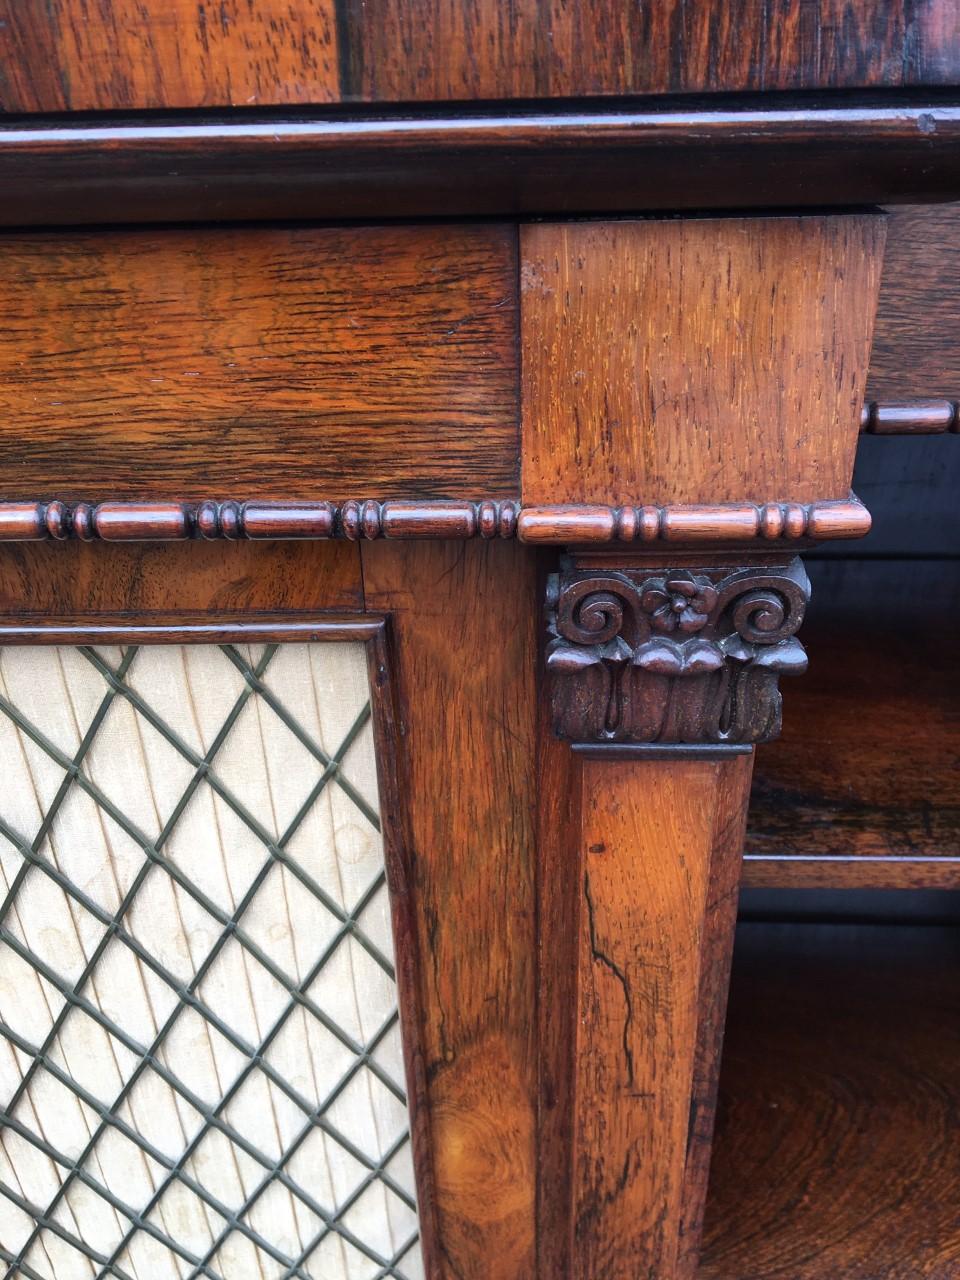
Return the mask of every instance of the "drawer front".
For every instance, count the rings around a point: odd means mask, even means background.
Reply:
[[[4,498],[28,495],[81,499],[112,497],[343,499],[370,496],[457,497],[467,491],[495,499],[515,496],[518,488],[516,229],[498,225],[481,227],[211,230],[13,235],[0,238],[0,486]]]

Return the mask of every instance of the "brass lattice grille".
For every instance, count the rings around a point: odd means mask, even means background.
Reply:
[[[6,892],[0,907],[0,1251],[9,1277],[252,1280],[417,1280],[420,1262],[363,646],[327,643],[272,646],[154,646],[120,649],[29,647],[0,650],[0,867]]]

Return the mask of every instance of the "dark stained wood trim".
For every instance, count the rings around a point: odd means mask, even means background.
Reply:
[[[37,117],[0,126],[0,225],[306,217],[374,217],[647,211],[654,209],[843,206],[867,202],[929,202],[960,197],[960,102],[911,92],[877,94],[855,103],[827,95],[732,97],[722,104],[683,99],[652,106],[466,111],[340,112],[336,115],[233,112],[228,119],[169,114],[77,120]]]
[[[318,614],[293,620],[289,615],[262,615],[244,613],[239,621],[236,611],[222,616],[178,613],[159,618],[141,615],[138,621],[129,616],[100,613],[84,617],[55,618],[48,615],[17,614],[11,621],[0,622],[0,645],[69,645],[310,642],[315,641],[374,641],[385,627],[383,615]]]
[[[696,574],[666,565],[603,572],[565,568],[548,580],[546,594],[546,666],[555,734],[574,743],[595,745],[585,756],[610,759],[651,758],[634,744],[657,744],[660,759],[724,759],[732,743],[767,742],[779,734],[781,723],[780,675],[800,675],[808,666],[805,652],[797,637],[811,589],[800,559],[793,557],[775,565],[714,566]],[[723,744],[719,752],[701,749]],[[620,751],[604,751],[614,742]]]
[[[861,412],[861,432],[880,435],[960,433],[960,402],[944,399],[929,400],[871,401],[865,403]]]
[[[747,888],[821,889],[960,889],[960,856],[915,857],[858,855],[848,856],[782,856],[745,854],[743,862],[742,886]]]
[[[752,744],[740,743],[666,743],[578,742],[571,744],[571,750],[578,755],[588,758],[612,760],[668,760],[673,759],[696,760],[721,760],[732,755],[749,754],[754,750]]]
[[[762,540],[768,542],[857,538],[870,531],[870,514],[852,493],[848,500],[827,502],[648,506],[559,505],[521,508],[519,501],[348,501],[339,505],[326,502],[253,503],[229,502],[176,503],[116,502],[67,504],[61,501],[0,503],[0,542],[41,541],[47,539],[115,542],[183,540],[192,537],[234,539],[423,539],[516,538],[532,544],[553,545],[623,542],[722,543]]]

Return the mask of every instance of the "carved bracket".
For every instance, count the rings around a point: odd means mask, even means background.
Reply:
[[[806,653],[796,637],[811,589],[803,565],[797,557],[782,567],[758,566],[735,570],[619,570],[606,573],[591,570],[554,575],[549,583],[547,659],[555,733],[578,742],[753,743],[775,738],[781,728],[780,674],[801,674],[807,666]]]

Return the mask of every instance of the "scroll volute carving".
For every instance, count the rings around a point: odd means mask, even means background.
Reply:
[[[559,736],[580,742],[753,743],[775,738],[781,726],[780,674],[802,674],[807,656],[796,637],[809,596],[809,582],[799,558],[779,567],[757,566],[732,571],[684,569],[568,572],[553,576],[549,584],[547,661],[555,730]]]

